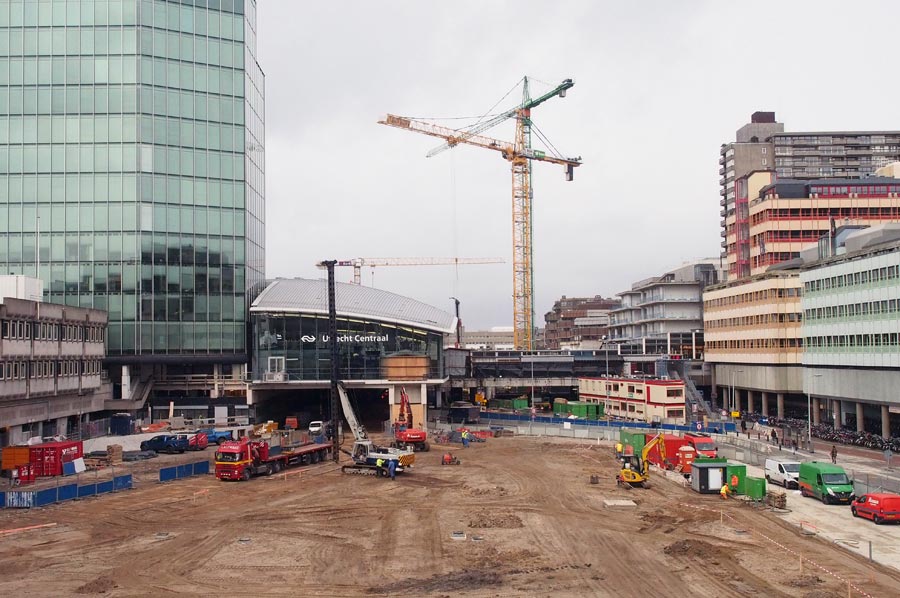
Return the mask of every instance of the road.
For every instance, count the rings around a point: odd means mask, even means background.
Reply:
[[[770,511],[693,492],[655,473],[651,489],[621,489],[614,484],[616,465],[610,446],[559,439],[499,438],[452,450],[463,460],[460,466],[440,466],[441,446],[430,453],[417,453],[417,466],[394,481],[341,474],[332,463],[316,465],[292,477],[257,478],[247,483],[221,483],[209,476],[164,484],[144,483],[131,492],[30,511],[0,511],[0,529],[54,523],[55,527],[12,534],[0,540],[0,595],[59,596],[82,595],[137,596],[166,593],[270,596],[650,596],[669,597],[726,595],[822,598],[853,595],[896,596],[900,572],[855,556],[818,536],[808,536]],[[604,499],[631,499],[635,507],[604,507]],[[597,474],[600,484],[588,483]]]

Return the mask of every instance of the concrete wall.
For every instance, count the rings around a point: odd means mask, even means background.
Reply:
[[[803,368],[798,366],[785,366],[779,367],[768,365],[742,364],[714,364],[715,380],[716,385],[731,387],[733,381],[735,387],[739,389],[750,389],[769,392],[782,393],[803,393]]]

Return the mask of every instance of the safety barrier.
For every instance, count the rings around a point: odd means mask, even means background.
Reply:
[[[36,491],[8,491],[0,494],[0,507],[13,508],[27,508],[44,506],[60,502],[133,488],[133,481],[132,474],[115,476],[112,480],[82,485],[74,484],[68,484]]]
[[[210,466],[209,461],[200,461],[196,462],[159,469],[159,482],[167,482],[177,479],[200,475],[204,475],[210,473]]]
[[[692,425],[661,424],[655,427],[647,422],[615,420],[595,420],[573,419],[544,416],[535,416],[514,414],[487,412],[480,412],[481,421],[505,421],[557,425],[568,423],[574,426],[617,428],[628,428],[652,430],[656,429],[670,431],[687,431],[713,433],[724,431],[732,433],[736,430],[735,422],[715,422],[705,426],[701,424],[699,430],[696,424]]]

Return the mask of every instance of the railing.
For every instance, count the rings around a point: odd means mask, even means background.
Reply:
[[[295,371],[267,372],[253,372],[252,377],[252,382],[258,382],[283,383],[303,381],[316,381],[325,382],[329,381],[330,369],[323,369],[299,372]],[[349,368],[341,367],[339,371],[340,380],[379,380],[386,379],[381,367],[363,368]],[[438,367],[430,366],[424,376],[412,376],[402,379],[409,380],[441,379],[443,375]]]

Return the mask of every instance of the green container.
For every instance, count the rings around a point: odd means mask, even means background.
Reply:
[[[762,500],[766,494],[766,480],[763,478],[758,478],[749,476],[746,477],[744,486],[745,492],[743,493],[753,500]]]
[[[730,486],[732,477],[732,476],[736,475],[738,479],[738,483],[736,487],[736,492],[739,494],[746,494],[745,489],[745,484],[747,476],[746,469],[746,464],[726,463],[726,480]]]
[[[512,409],[518,410],[522,409],[526,409],[530,407],[529,399],[512,399]]]
[[[635,432],[630,430],[622,429],[620,431],[620,442],[625,445],[631,445],[634,449],[635,453],[639,453],[643,449],[645,442],[645,432]]]

